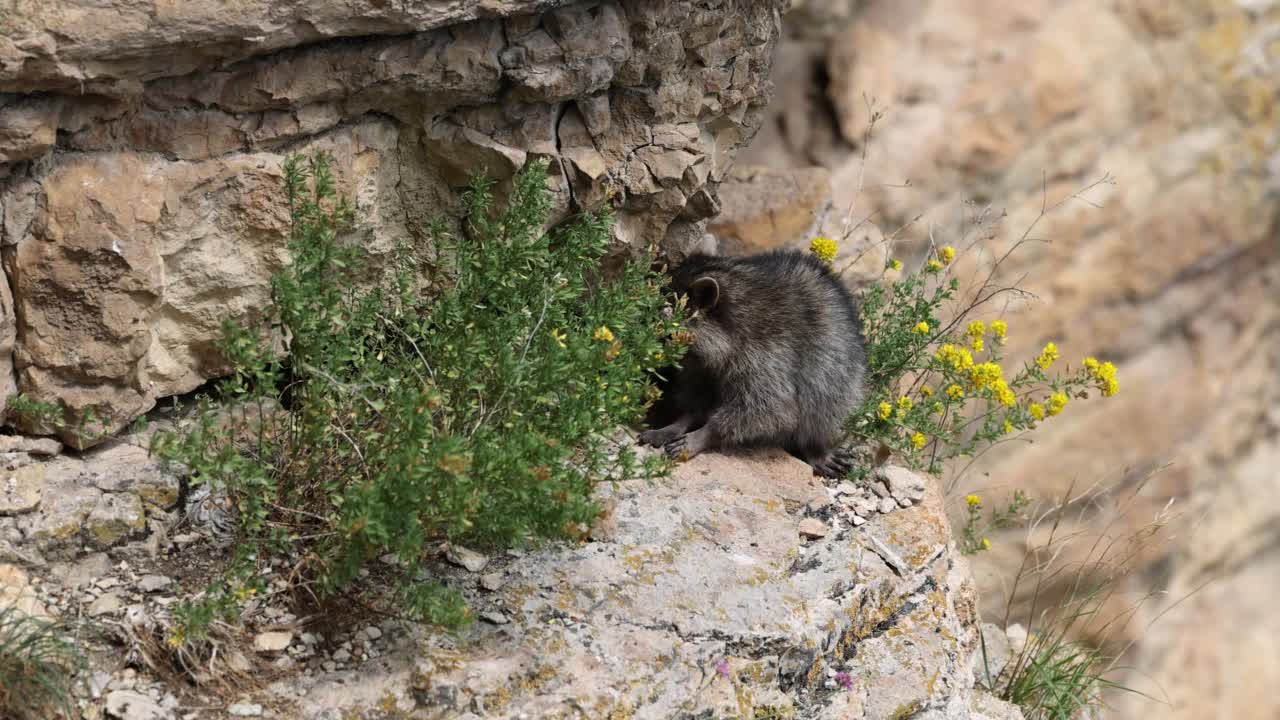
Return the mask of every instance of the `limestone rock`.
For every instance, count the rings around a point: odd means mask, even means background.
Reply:
[[[142,502],[137,496],[126,494],[112,494],[108,493],[101,496],[85,520],[83,526],[86,542],[95,549],[104,550],[113,547],[132,537],[138,537],[146,528],[146,519]]]
[[[289,631],[270,631],[260,633],[254,637],[254,649],[261,653],[276,653],[284,651],[292,643],[293,637],[293,633]]]
[[[50,614],[38,597],[35,591],[30,585],[30,580],[26,572],[16,566],[7,564],[0,564],[0,609],[7,608],[12,608],[23,615],[40,619],[50,619]]]
[[[41,438],[16,435],[0,435],[0,453],[11,453],[18,452],[27,453],[32,455],[49,456],[57,455],[63,447],[56,440],[49,438]]]
[[[824,168],[773,169],[765,166],[740,166],[734,168],[721,187],[721,213],[709,224],[709,231],[717,235],[725,252],[729,254],[750,254],[780,247],[807,246],[812,230],[818,226],[821,215],[828,210],[831,196],[831,174]]]
[[[892,497],[900,501],[905,500],[914,502],[923,498],[926,490],[926,482],[919,476],[900,467],[894,466],[888,466],[880,469],[877,476],[884,481]]]
[[[137,587],[145,593],[153,593],[171,586],[173,583],[172,579],[166,576],[150,574],[142,577],[138,582]]]
[[[33,511],[40,504],[44,486],[44,468],[40,465],[26,465],[12,472],[0,474],[0,516],[25,514]]]
[[[974,690],[969,708],[969,720],[1024,720],[1024,715],[1017,706],[995,697],[989,693],[981,690]]]
[[[113,614],[119,611],[123,606],[123,601],[118,593],[105,593],[93,601],[88,608],[88,614],[93,617],[98,617]]]
[[[818,519],[809,517],[811,518],[805,518],[799,523],[798,530],[801,536],[812,539],[816,539],[824,537],[828,534],[828,529],[825,523]]]
[[[450,545],[446,551],[446,556],[449,561],[454,564],[465,568],[472,573],[482,571],[487,565],[489,561],[488,556],[458,545]]]
[[[784,0],[734,0],[711,9],[697,2],[517,0],[404,7],[362,0],[357,7],[251,1],[231,11],[204,6],[143,13],[74,0],[56,9],[34,8],[11,19],[0,45],[0,196],[0,243],[6,251],[0,292],[0,398],[16,390],[33,399],[64,405],[70,425],[57,434],[75,449],[95,445],[167,396],[188,392],[228,371],[214,346],[224,318],[255,322],[268,297],[268,279],[285,261],[287,219],[279,168],[286,151],[330,150],[339,190],[355,201],[357,225],[343,241],[360,243],[380,258],[438,217],[457,225],[460,186],[471,172],[485,167],[495,179],[506,179],[533,158],[550,158],[556,219],[615,197],[619,250],[665,246],[681,251],[719,208],[716,195],[737,150],[751,140],[771,90],[767,77]],[[8,418],[30,433],[53,432]],[[78,427],[90,412],[97,423]]]
[[[469,708],[481,707],[497,718],[546,717],[576,707],[592,708],[602,718],[618,712],[637,719],[697,716],[735,717],[742,713],[740,683],[750,683],[752,708],[788,709],[796,718],[889,718],[897,708],[912,707],[947,718],[967,718],[976,640],[974,596],[966,562],[953,547],[937,490],[930,484],[920,505],[871,520],[855,531],[845,527],[802,546],[791,511],[825,490],[808,466],[780,451],[726,455],[708,452],[680,465],[671,479],[651,485],[642,481],[613,488],[618,526],[614,539],[574,546],[548,546],[521,557],[505,585],[482,600],[491,622],[475,624],[464,650],[433,634],[382,662],[362,666],[357,690],[338,676],[314,678],[301,689],[302,713],[376,706],[385,688],[411,686],[423,718],[464,717]],[[850,691],[825,687],[835,671],[847,672]],[[881,552],[896,557],[894,569],[882,559]]]
[[[0,96],[0,167],[6,164],[37,158],[45,154],[55,144],[59,110],[62,99],[45,97],[27,99],[20,96]]]
[[[120,720],[169,720],[177,715],[173,712],[164,708],[156,701],[147,695],[131,690],[115,690],[106,694],[105,705],[108,716]]]

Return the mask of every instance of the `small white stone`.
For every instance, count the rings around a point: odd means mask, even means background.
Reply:
[[[228,713],[234,716],[243,717],[257,717],[262,715],[263,711],[263,706],[259,704],[247,703],[236,703],[227,708]]]
[[[897,505],[896,501],[889,497],[881,498],[878,509],[882,513],[889,513],[896,509]]]
[[[258,634],[254,640],[254,646],[257,651],[261,653],[273,653],[285,650],[291,643],[293,639],[293,633],[289,631],[269,631]]]
[[[465,568],[471,572],[480,572],[488,564],[489,560],[487,556],[464,547],[456,545],[451,545],[446,551],[446,557],[451,563]]]
[[[167,587],[173,582],[170,578],[160,575],[146,575],[138,582],[138,587],[145,592],[151,593]]]

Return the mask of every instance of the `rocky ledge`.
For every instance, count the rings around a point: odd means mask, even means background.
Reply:
[[[687,462],[666,482],[617,486],[610,495],[611,515],[591,541],[571,549],[556,547],[473,562],[451,580],[465,588],[481,620],[462,637],[422,633],[408,646],[351,670],[280,683],[274,692],[294,698],[304,717],[344,717],[370,709],[396,709],[423,718],[812,718],[1017,718],[1017,710],[973,689],[978,642],[976,601],[967,563],[956,550],[935,484],[898,468],[888,468],[865,489],[826,487],[807,466],[779,452],[747,455],[708,454]]]
[[[956,549],[935,482],[895,467],[882,467],[868,483],[826,483],[785,453],[705,454],[683,464],[666,481],[603,487],[607,516],[583,543],[485,555],[463,547],[444,547],[428,572],[463,591],[479,620],[457,636],[381,617],[319,627],[289,613],[283,565],[262,568],[271,591],[250,603],[237,638],[229,638],[227,668],[258,668],[271,683],[248,684],[229,694],[155,675],[136,639],[164,623],[179,597],[203,587],[190,568],[210,565],[218,555],[193,509],[197,492],[179,499],[179,484],[146,456],[144,435],[129,434],[78,456],[52,454],[48,444],[8,454],[13,498],[0,522],[8,590],[2,598],[35,612],[84,617],[115,632],[90,652],[92,664],[81,701],[86,717],[140,718],[254,716],[285,718],[413,717],[418,718],[794,718],[982,720],[1020,718],[1017,710],[973,688],[980,649],[975,593],[967,562]]]

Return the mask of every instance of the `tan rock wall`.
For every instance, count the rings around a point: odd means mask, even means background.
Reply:
[[[221,372],[212,345],[224,317],[242,318],[265,305],[269,275],[284,262],[286,220],[279,167],[286,152],[323,147],[335,153],[342,189],[357,202],[359,224],[350,240],[386,253],[400,240],[419,241],[430,219],[457,217],[459,189],[478,168],[505,180],[533,157],[551,158],[558,217],[618,197],[618,240],[632,248],[663,245],[677,252],[702,238],[705,221],[718,209],[717,190],[738,148],[752,137],[772,87],[767,78],[784,2],[685,0],[655,4],[640,1],[357,4],[276,3],[120,5],[72,1],[21,4],[0,14],[0,241],[6,271],[0,297],[0,391],[66,404],[76,416],[90,409],[113,430],[153,406],[157,398],[190,391]]]
[[[1172,708],[1122,696],[1119,717],[1274,717],[1279,706],[1267,689],[1280,682],[1271,599],[1280,584],[1275,538],[1276,449],[1280,447],[1280,136],[1275,98],[1280,91],[1280,7],[1274,3],[1185,0],[901,3],[863,2],[851,22],[807,31],[790,25],[774,76],[781,96],[743,161],[830,168],[837,212],[874,220],[859,233],[875,241],[907,224],[894,251],[907,262],[920,262],[927,235],[959,247],[990,233],[956,268],[964,277],[984,270],[1034,222],[1046,197],[1051,205],[1110,172],[1116,181],[1085,193],[1089,202],[1071,201],[1035,225],[1036,241],[1013,254],[999,278],[1022,283],[1037,299],[990,309],[1008,317],[1014,363],[1029,359],[1050,339],[1075,366],[1087,354],[1114,360],[1120,368],[1121,393],[1111,400],[1075,401],[1027,442],[1013,442],[992,452],[966,473],[952,499],[974,491],[994,502],[1020,487],[1047,501],[1072,484],[1128,487],[1162,465],[1128,517],[1098,516],[1075,529],[1095,531],[1116,520],[1115,535],[1144,525],[1171,497],[1192,523],[1180,526],[1169,541],[1142,556],[1144,588],[1167,589],[1120,639],[1140,638],[1127,660],[1150,678],[1131,677],[1146,692],[1171,694]],[[999,607],[1026,546],[1021,530],[995,535],[996,550],[974,560],[985,608]],[[864,92],[886,109],[870,143],[863,144],[868,117]],[[1207,581],[1212,584],[1148,629],[1143,623]],[[987,205],[1009,217],[978,229],[974,219]],[[806,3],[832,12],[840,3]]]

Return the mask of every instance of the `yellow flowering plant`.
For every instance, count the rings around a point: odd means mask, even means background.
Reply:
[[[1031,501],[1029,496],[1021,490],[1015,490],[1011,498],[1002,506],[993,508],[989,514],[989,519],[983,519],[984,502],[979,495],[971,494],[965,497],[966,520],[961,530],[961,537],[958,545],[963,554],[970,555],[991,549],[992,543],[988,536],[993,531],[1015,526],[1021,521]]]
[[[868,393],[864,406],[850,418],[848,430],[865,447],[885,446],[909,467],[937,473],[950,458],[974,455],[985,447],[1030,429],[1066,411],[1071,398],[1085,398],[1093,388],[1109,398],[1119,389],[1116,366],[1090,357],[1078,368],[1064,367],[1057,344],[1049,341],[1035,357],[1018,368],[1006,365],[1004,356],[1010,327],[1004,318],[975,318],[980,302],[962,303],[960,281],[951,273],[958,256],[951,245],[930,252],[919,271],[903,273],[897,280],[886,274],[860,293],[868,356]],[[866,468],[857,467],[855,477],[865,473]]]

